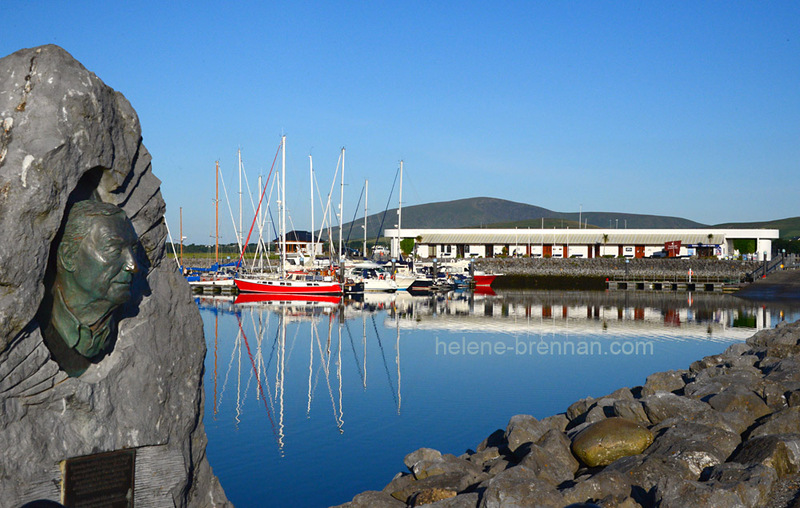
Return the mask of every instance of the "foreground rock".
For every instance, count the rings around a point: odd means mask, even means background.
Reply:
[[[575,456],[583,463],[589,467],[606,466],[618,459],[623,457],[640,454],[650,446],[653,441],[653,435],[646,427],[633,421],[618,416],[598,421],[578,433],[572,443],[572,450]]]
[[[205,457],[206,437],[202,421],[203,407],[202,373],[205,348],[201,321],[188,287],[172,263],[164,262],[164,203],[142,139],[138,117],[128,101],[57,46],[21,50],[0,60],[0,231],[5,241],[0,242],[0,477],[0,507],[17,507],[31,500],[59,500],[64,480],[60,467],[64,460],[122,450],[135,450],[135,506],[223,506],[229,504]],[[44,324],[38,314],[48,287],[46,280],[54,265],[51,253],[69,203],[92,196],[122,208],[132,222],[138,241],[140,271],[133,288],[131,300],[120,309],[113,346],[79,375],[70,378],[53,359],[42,338]]]
[[[576,502],[605,507],[794,507],[800,499],[800,322],[759,332],[744,343],[732,345],[723,354],[702,358],[685,370],[656,373],[648,377],[645,386],[621,389],[604,397],[583,399],[569,406],[564,413],[540,420],[528,415],[513,416],[505,429],[499,429],[472,450],[457,458],[425,447],[406,456],[408,472],[398,473],[380,497],[370,494],[371,506],[421,506],[478,508],[509,506],[565,507]],[[367,492],[340,507],[364,506]]]

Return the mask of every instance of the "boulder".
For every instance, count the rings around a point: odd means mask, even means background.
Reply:
[[[706,403],[666,392],[659,392],[652,395],[643,397],[641,401],[648,419],[655,424],[672,417],[680,416],[688,419],[713,409]]]
[[[672,392],[682,390],[686,383],[683,377],[689,374],[687,370],[670,370],[670,371],[654,373],[647,377],[645,384],[642,390],[642,396],[651,395],[659,391]]]
[[[662,508],[683,508],[687,507],[698,508],[717,508],[721,507],[732,508],[745,508],[744,504],[735,492],[724,489],[717,485],[671,477],[667,477],[657,485],[655,493],[655,506]]]
[[[603,470],[596,474],[577,482],[573,486],[563,489],[561,493],[566,503],[580,503],[595,500],[603,499],[609,496],[625,498],[631,494],[631,484],[627,477],[623,474],[617,471],[613,471]]]
[[[491,479],[481,484],[485,489],[482,496],[480,508],[498,508],[535,506],[539,508],[562,508],[565,504],[563,498],[552,484],[536,478],[533,472],[522,466],[516,466],[500,473]]]
[[[737,494],[743,504],[749,508],[764,506],[770,499],[770,495],[778,477],[776,471],[770,467],[759,464],[748,466],[736,463],[730,462],[717,465],[705,471],[701,479],[718,489],[730,490]]]
[[[750,439],[757,437],[778,434],[800,434],[800,407],[788,407],[767,417],[752,430],[749,435]]]
[[[507,426],[505,434],[505,440],[508,444],[509,449],[513,454],[522,444],[535,442],[550,429],[532,416],[528,415],[516,415],[511,418]]]
[[[0,408],[0,489],[4,501],[17,506],[38,498],[59,499],[60,463],[66,459],[120,450],[136,450],[134,502],[136,506],[226,506],[228,502],[205,456],[206,438],[203,423],[203,364],[206,351],[201,319],[187,283],[173,263],[164,262],[166,230],[163,219],[165,207],[158,178],[153,174],[150,155],[144,146],[138,116],[129,102],[59,47],[51,45],[19,51],[0,60],[0,230],[7,241],[0,242]],[[44,344],[43,331],[48,323],[39,316],[56,267],[51,252],[71,203],[92,197],[119,207],[128,215],[138,238],[140,271],[132,287],[132,298],[117,311],[115,341],[80,374],[70,377]]]
[[[411,470],[414,476],[418,481],[428,477],[448,473],[461,473],[470,474],[476,476],[482,473],[482,467],[467,460],[456,457],[451,454],[445,454],[436,458],[419,460],[413,464]]]
[[[735,462],[748,466],[760,464],[774,469],[780,478],[800,471],[800,434],[783,434],[756,437],[747,440],[735,454],[731,457],[729,462]]]
[[[456,496],[441,500],[428,505],[431,508],[478,508],[480,501],[480,494],[476,492],[470,492],[466,493],[463,493]]]
[[[398,500],[383,492],[373,491],[366,491],[355,496],[351,502],[345,503],[332,508],[406,508],[406,503]]]
[[[419,492],[411,499],[411,506],[419,506],[428,505],[440,501],[456,497],[457,493],[454,491],[449,489],[435,488],[429,488]]]
[[[692,473],[695,479],[699,478],[703,470],[707,467],[713,466],[725,461],[741,442],[740,436],[732,432],[709,426],[696,423],[680,422],[674,426],[663,430],[656,438],[652,446],[647,450],[647,454],[653,456],[660,456],[683,462]]]
[[[742,412],[750,416],[755,420],[772,412],[772,410],[764,401],[764,400],[751,390],[742,385],[731,385],[709,399],[708,404],[717,411],[725,412],[734,411]]]
[[[697,478],[684,462],[670,457],[646,455],[638,455],[619,459],[606,467],[603,472],[607,473],[616,472],[623,474],[632,486],[631,495],[641,506],[654,506],[654,494],[656,486],[662,479],[669,477],[679,479],[693,480]]]
[[[613,417],[596,423],[583,430],[573,439],[572,450],[576,457],[589,467],[604,466],[622,457],[639,454],[649,447],[653,440],[653,435],[647,428],[633,421],[617,417]]]
[[[618,400],[613,405],[613,411],[615,416],[638,422],[645,425],[649,425],[651,423],[648,418],[643,406],[639,400]]]
[[[412,473],[414,465],[421,461],[433,461],[441,459],[442,455],[438,450],[427,448],[421,448],[406,455],[404,459],[404,463]]]

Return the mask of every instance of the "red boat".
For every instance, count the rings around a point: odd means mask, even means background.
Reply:
[[[338,304],[341,300],[341,296],[327,295],[314,295],[292,294],[271,294],[249,293],[244,293],[237,295],[234,304],[267,303],[278,303],[282,302],[301,303],[305,302],[310,303],[321,303]]]
[[[493,282],[497,276],[497,274],[473,274],[473,280],[476,286],[490,286]]]
[[[342,286],[339,282],[325,281],[286,279],[253,279],[235,278],[234,282],[240,292],[249,293],[275,294],[314,295],[341,295],[343,292]]]

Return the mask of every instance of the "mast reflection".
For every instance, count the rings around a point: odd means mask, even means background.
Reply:
[[[800,309],[741,300],[728,295],[537,291],[487,292],[481,293],[457,292],[416,297],[403,292],[391,294],[367,294],[357,300],[330,298],[302,299],[239,297],[197,297],[197,303],[203,313],[213,313],[213,342],[208,321],[208,347],[213,349],[213,412],[216,419],[230,413],[236,426],[252,423],[259,413],[266,416],[280,456],[298,438],[297,429],[314,419],[314,431],[326,427],[339,435],[363,425],[363,421],[345,425],[345,405],[352,420],[358,413],[359,405],[400,415],[403,407],[402,384],[401,339],[413,333],[425,344],[430,335],[417,333],[424,330],[479,333],[498,338],[498,334],[560,334],[571,337],[606,335],[610,338],[646,338],[653,341],[699,341],[732,342],[748,338],[757,330],[772,327],[782,320],[797,320]],[[419,341],[405,343],[402,348],[412,361],[419,359]],[[226,400],[226,392],[235,381],[235,401]],[[256,398],[258,411],[246,407],[247,397]],[[385,374],[368,375],[368,363],[372,362],[371,374],[383,368]],[[360,345],[356,336],[361,328]]]

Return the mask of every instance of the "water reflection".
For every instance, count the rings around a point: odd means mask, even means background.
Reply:
[[[458,293],[454,292],[434,296],[427,299],[401,298],[396,301],[403,328],[471,332],[518,333],[567,332],[573,334],[593,334],[599,332],[617,337],[648,337],[657,340],[688,340],[700,338],[725,341],[744,340],[758,330],[771,327],[788,318],[792,321],[796,319],[797,309],[790,306],[752,302],[721,294],[535,291],[518,291],[486,294]]]
[[[319,299],[315,301],[198,296],[197,300],[205,326],[208,351],[206,362],[206,426],[209,437],[208,453],[231,501],[243,505],[259,505],[268,498],[276,505],[329,505],[349,501],[355,493],[388,483],[406,453],[423,445],[458,454],[478,443],[513,414],[526,413],[541,417],[564,410],[571,402],[587,395],[598,396],[622,386],[640,385],[651,371],[687,367],[692,360],[724,350],[729,343],[746,339],[760,329],[800,318],[800,307],[748,301],[718,294],[595,292],[518,292],[454,293],[425,296],[367,294],[362,300]],[[639,339],[657,344],[655,354],[619,356],[553,354],[555,344],[635,342]],[[510,351],[522,341],[530,347],[549,344],[548,355],[466,355],[471,338],[492,344],[506,343]],[[462,354],[450,354],[455,346]]]

